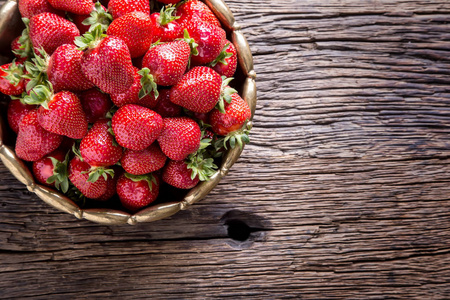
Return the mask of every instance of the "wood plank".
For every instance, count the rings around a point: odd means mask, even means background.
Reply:
[[[228,1],[253,50],[258,88],[258,104],[250,143],[228,175],[211,194],[200,203],[165,220],[133,226],[102,226],[59,212],[49,207],[26,190],[0,164],[0,298],[9,299],[31,297],[38,299],[61,298],[153,298],[176,299],[184,298],[307,299],[446,299],[450,293],[450,138],[450,55],[450,5],[449,1],[387,0],[370,1],[262,0]],[[230,226],[249,230],[249,238],[241,242],[230,237]]]

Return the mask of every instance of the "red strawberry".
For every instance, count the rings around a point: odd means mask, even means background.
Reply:
[[[112,15],[114,20],[128,13],[136,11],[142,12],[148,14],[146,15],[150,15],[150,5],[148,0],[110,0],[108,4],[108,10]]]
[[[227,41],[227,44],[219,55],[213,62],[208,65],[216,71],[219,75],[227,77],[232,77],[236,71],[237,65],[237,54],[235,46],[231,42]]]
[[[81,139],[86,135],[88,127],[86,116],[81,105],[80,101],[76,95],[68,91],[64,91],[54,94],[45,87],[41,85],[36,87],[32,90],[31,95],[25,97],[24,101],[29,104],[34,104],[41,103],[41,106],[38,110],[38,120],[40,125],[45,129],[51,132],[69,137],[75,139]]]
[[[98,120],[105,117],[111,108],[113,104],[109,98],[108,95],[103,93],[95,88],[93,88],[82,92],[78,94],[81,104],[86,115],[87,123],[94,123]]]
[[[83,54],[82,50],[78,50],[76,46],[72,44],[65,44],[58,47],[51,56],[48,63],[47,74],[49,80],[52,84],[54,89],[56,92],[64,90],[77,91],[82,91],[94,87],[93,83],[85,77],[81,68],[81,61]]]
[[[167,7],[163,7],[160,12],[152,13],[150,17],[152,22],[153,39],[152,41],[153,43],[158,41],[163,42],[167,42],[172,41],[178,38],[183,38],[183,29],[180,25],[176,20],[178,17],[173,16],[173,12],[175,11],[175,7],[171,6]]]
[[[86,77],[103,91],[110,94],[115,93],[115,94],[122,93],[129,89],[134,81],[134,72],[132,62],[128,48],[123,40],[117,37],[111,36],[102,37],[102,30],[99,24],[91,34],[85,34],[83,38],[77,39],[76,44],[80,47],[88,48],[84,53],[81,61],[81,65],[83,72]]]
[[[165,163],[167,158],[156,143],[154,143],[144,150],[138,151],[127,149],[124,153],[120,161],[122,166],[126,172],[135,175],[141,175],[150,173],[158,170],[162,168]]]
[[[220,75],[209,67],[194,67],[182,77],[180,81],[176,85],[171,88],[170,96],[170,100],[174,103],[194,112],[205,113],[211,111],[219,101],[221,93],[222,79]]]
[[[32,110],[25,116],[23,118],[19,126],[19,131],[16,142],[15,149],[17,156],[22,159],[28,161],[36,161],[58,148],[62,140],[62,136],[45,130],[38,122],[37,110]]]
[[[64,12],[56,9],[52,6],[50,4],[47,0],[19,0],[18,2],[18,6],[20,14],[21,14],[22,18],[28,18],[28,19],[35,15],[45,12],[47,12],[57,14],[61,16],[64,16]]]
[[[198,45],[197,47],[198,55],[192,56],[192,63],[196,65],[200,65],[209,63],[213,61],[220,53],[226,44],[226,32],[220,27],[214,25],[210,23],[204,21],[197,16],[193,16],[189,23],[187,24],[186,29],[189,35]]]
[[[164,118],[169,117],[177,117],[181,115],[182,109],[179,105],[177,105],[170,101],[170,89],[166,89],[164,90],[160,90],[159,92],[159,96],[157,100],[158,101],[154,109],[154,110]]]
[[[66,153],[59,148],[58,149],[50,153],[44,157],[34,162],[32,166],[33,173],[37,181],[44,185],[57,188],[61,190],[66,193],[69,187],[67,169]]]
[[[112,119],[112,128],[118,143],[123,147],[134,150],[143,150],[152,144],[160,134],[163,127],[163,122],[162,117],[150,109],[134,104],[128,104],[121,107],[114,115]]]
[[[25,90],[25,81],[22,77],[24,73],[22,64],[17,64],[15,62],[6,64],[0,66],[0,92],[1,92],[7,95],[18,95],[22,94]]]
[[[114,140],[114,136],[109,131],[108,119],[101,119],[96,122],[81,141],[80,146],[80,153],[84,160],[93,167],[107,167],[113,165],[119,161],[122,156],[122,147],[117,144]]]
[[[201,133],[199,125],[192,119],[185,117],[177,117],[173,118],[164,118],[164,127],[157,140],[162,150],[166,156],[173,160],[183,160],[190,154],[196,151],[200,147]]]
[[[27,60],[28,56],[28,55],[22,46],[20,42],[20,40],[21,36],[17,36],[11,43],[11,50],[13,53],[16,59],[16,62],[22,64]]]
[[[87,163],[83,161],[76,155],[70,162],[69,167],[69,179],[75,187],[79,189],[82,194],[88,198],[95,199],[100,197],[105,194],[107,188],[107,184],[105,179],[102,175],[94,182],[88,181],[89,175],[90,170],[91,172],[91,166]]]
[[[220,112],[217,108],[212,111],[210,115],[210,123],[214,132],[219,135],[226,135],[234,131],[241,129],[244,124],[251,118],[251,111],[249,106],[246,101],[241,98],[236,92],[230,96],[232,97],[231,103],[225,103],[225,113]]]
[[[112,176],[109,174],[107,174],[107,178],[106,183],[107,185],[106,190],[104,194],[98,198],[94,200],[101,201],[106,201],[113,197],[116,193],[116,189],[117,181],[120,176],[123,172],[124,171],[120,167],[114,166],[112,168],[114,171],[114,175]]]
[[[18,133],[19,129],[19,125],[25,115],[26,115],[31,111],[36,109],[36,105],[31,105],[23,104],[21,101],[17,100],[11,100],[8,105],[7,115],[8,123],[12,130],[16,133]]]
[[[81,15],[89,15],[90,13],[93,9],[94,5],[93,0],[63,0],[65,1],[57,0],[46,0],[55,8],[64,11],[70,12]]]
[[[194,187],[198,184],[199,180],[198,176],[191,178],[192,174],[192,170],[187,168],[187,164],[181,160],[170,160],[163,170],[162,180],[170,185],[180,189],[190,189]]]
[[[196,16],[200,18],[200,19],[213,25],[219,27],[221,26],[219,21],[209,7],[204,3],[198,0],[191,0],[184,3],[177,8],[176,15],[180,17],[178,21],[182,26],[183,28],[187,27],[187,24],[191,21],[192,17]]]
[[[190,53],[190,47],[188,43],[183,40],[180,40],[157,45],[149,49],[145,55],[141,66],[150,70],[149,72],[153,77],[154,82],[159,85],[167,86],[171,86],[177,83],[181,78],[186,70],[189,61]]]
[[[152,42],[152,23],[149,15],[143,12],[135,11],[122,16],[114,20],[109,26],[107,30],[107,34],[119,37],[124,41],[129,49],[131,57],[133,58],[141,56],[145,54],[149,48]]]
[[[35,49],[35,51],[41,47],[45,50],[46,53],[50,55],[60,46],[64,44],[73,44],[75,37],[81,35],[75,24],[53,13],[42,13],[31,17],[29,25],[29,34],[31,42]]]
[[[117,107],[121,107],[127,104],[137,104],[152,109],[156,105],[157,101],[153,92],[146,95],[141,98],[139,95],[141,88],[142,90],[141,80],[142,76],[138,72],[139,70],[135,67],[133,67],[134,73],[134,82],[128,90],[123,93],[117,94],[111,94],[111,99]]]
[[[153,202],[157,198],[159,191],[159,179],[151,174],[147,175],[142,175],[138,176],[125,173],[119,177],[117,183],[116,190],[122,204],[125,208],[133,212],[135,212]]]

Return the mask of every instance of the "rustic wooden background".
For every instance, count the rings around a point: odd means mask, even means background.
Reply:
[[[389,0],[226,0],[243,28],[254,55],[258,89],[258,103],[251,143],[223,182],[202,202],[166,220],[133,226],[102,226],[56,211],[31,194],[0,164],[0,297],[6,299],[31,297],[35,299],[149,298],[180,299],[234,298],[247,299],[329,299],[342,298],[365,299],[444,299],[450,296],[450,1]]]

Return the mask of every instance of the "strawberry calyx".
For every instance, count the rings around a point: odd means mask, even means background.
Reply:
[[[25,25],[25,29],[23,29],[22,33],[18,41],[20,45],[19,49],[11,51],[15,54],[21,57],[26,57],[28,58],[33,56],[33,47],[30,39],[29,32],[29,24],[30,20],[27,18],[22,18],[22,20]]]
[[[225,136],[218,139],[216,141],[214,144],[216,151],[220,151],[223,147],[226,150],[228,150],[228,146],[232,148],[233,149],[238,145],[242,150],[244,145],[244,144],[248,144],[250,142],[249,135],[250,131],[252,127],[252,123],[248,121],[240,128],[241,129],[231,132]]]
[[[126,172],[124,175],[127,178],[135,182],[138,182],[144,180],[148,183],[149,189],[151,192],[153,184],[157,185],[157,181],[155,177],[151,173],[142,175],[134,175]]]
[[[226,51],[226,50],[230,44],[228,43],[227,43],[219,54],[216,59],[215,59],[206,66],[213,67],[220,63],[224,65],[228,65],[228,63],[226,59],[231,57],[234,55],[231,53]]]
[[[138,73],[141,77],[140,82],[142,87],[138,95],[140,99],[141,99],[152,92],[153,92],[156,99],[158,98],[159,94],[158,90],[157,89],[157,84],[155,83],[153,75],[151,74],[149,69],[145,67],[145,68],[141,69]]]
[[[47,82],[49,86],[50,87],[43,85],[38,85],[33,88],[23,99],[24,104],[35,105],[40,105],[44,107],[46,109],[48,109],[48,105],[49,101],[53,98],[54,95],[51,83]]]
[[[50,57],[42,47],[38,51],[40,55],[37,55],[29,61],[26,61],[24,65],[27,72],[22,78],[30,79],[26,86],[26,91],[28,92],[34,88],[39,85],[49,85],[50,83],[48,80],[47,71]]]
[[[191,51],[191,55],[197,56],[199,53],[197,49],[198,45],[193,38],[191,38],[187,30],[188,29],[184,29],[183,34],[183,38],[182,40],[186,41],[185,42],[189,44]],[[189,66],[188,64],[188,68],[189,70]]]
[[[100,177],[101,176],[106,180],[108,180],[108,175],[110,175],[113,179],[115,173],[113,169],[109,169],[104,167],[96,167],[92,166],[90,170],[83,172],[81,172],[82,174],[89,173],[88,182],[92,182],[93,183],[97,181]]]
[[[103,25],[99,24],[81,36],[79,36],[75,37],[75,45],[79,47],[78,49],[82,51],[95,48],[106,36],[106,34],[104,34],[104,30]]]
[[[52,162],[53,166],[53,175],[48,178],[46,182],[50,184],[54,183],[56,188],[64,193],[67,193],[69,189],[68,171],[69,153],[68,151],[63,161],[60,161],[53,157],[49,157]]]
[[[84,25],[90,25],[89,32],[94,31],[97,26],[101,26],[103,32],[106,31],[113,19],[111,14],[108,13],[101,4],[100,2],[96,2],[94,8],[90,14],[90,16],[85,19],[82,23]]]
[[[209,181],[212,175],[216,174],[218,167],[214,162],[215,151],[209,151],[211,144],[212,139],[205,137],[205,131],[203,128],[202,133],[202,138],[200,142],[200,145],[197,151],[189,155],[186,160],[187,168],[192,170],[191,179],[198,177],[200,181]],[[203,123],[205,129],[209,125]]]
[[[3,76],[3,78],[7,79],[12,85],[17,86],[22,79],[23,81],[24,71],[24,66],[21,64],[17,64],[15,58],[8,67],[9,68],[0,68],[2,71],[6,73],[6,76]]]
[[[222,76],[222,83],[220,96],[218,101],[215,107],[217,109],[222,113],[225,113],[225,100],[227,103],[231,103],[232,99],[231,95],[238,92],[237,91],[237,90],[229,86],[229,83],[235,78],[229,77],[231,78],[227,78],[224,76]]]
[[[72,185],[71,186],[66,195],[67,195],[67,197],[76,202],[82,203],[78,205],[81,207],[83,207],[86,201],[86,198],[82,193],[76,186]]]
[[[162,26],[164,26],[175,20],[180,18],[180,16],[174,16],[173,14],[176,9],[176,7],[170,4],[166,6],[161,8],[160,13],[158,20],[158,23]]]

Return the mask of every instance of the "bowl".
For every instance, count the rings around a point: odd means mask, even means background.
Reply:
[[[46,187],[36,183],[26,163],[17,157],[14,151],[14,137],[11,130],[7,128],[5,103],[7,98],[3,96],[0,100],[2,108],[0,115],[0,158],[8,170],[22,183],[26,186],[28,190],[34,193],[47,204],[61,211],[72,215],[79,219],[86,219],[97,223],[113,225],[124,224],[135,224],[141,222],[150,222],[169,217],[180,211],[186,209],[206,196],[220,181],[229,171],[233,164],[237,161],[243,150],[238,147],[228,150],[223,157],[218,170],[212,177],[210,181],[200,183],[178,199],[165,199],[161,202],[143,209],[134,214],[121,210],[109,208],[82,208],[76,203],[56,190]],[[223,28],[227,31],[227,35],[236,47],[238,55],[238,66],[234,82],[234,86],[242,97],[250,106],[253,118],[257,101],[255,80],[256,74],[253,68],[253,58],[247,41],[228,6],[221,0],[204,0],[221,22]],[[0,62],[5,63],[11,59],[10,42],[20,34],[23,27],[16,0],[8,0],[0,10]]]

